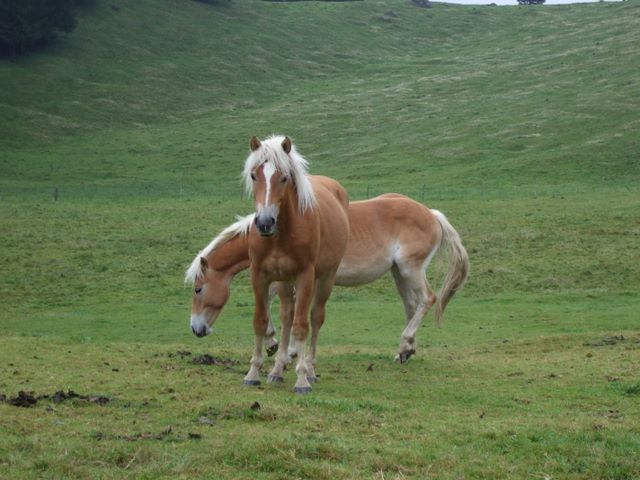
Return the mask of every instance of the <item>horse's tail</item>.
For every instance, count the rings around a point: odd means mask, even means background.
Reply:
[[[437,210],[431,209],[431,211],[436,217],[442,229],[442,238],[440,246],[444,247],[448,250],[449,258],[449,267],[442,287],[437,296],[435,308],[435,317],[438,323],[441,324],[444,311],[448,303],[457,291],[461,289],[467,278],[469,271],[469,258],[466,250],[462,244],[458,233],[452,226],[447,219],[444,214]]]

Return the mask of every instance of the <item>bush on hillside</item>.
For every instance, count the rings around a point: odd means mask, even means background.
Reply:
[[[411,3],[416,6],[423,8],[431,8],[432,6],[430,0],[411,0]]]
[[[197,1],[208,4],[212,5],[227,4],[231,3],[231,0],[195,0]]]
[[[0,54],[15,56],[38,48],[48,44],[54,40],[58,31],[69,33],[75,28],[77,22],[73,12],[73,7],[80,3],[85,4],[86,0],[1,0],[0,5]]]
[[[281,2],[289,2],[306,1],[310,1],[308,0],[264,0],[262,1]],[[361,0],[313,0],[316,1],[336,2],[360,1],[363,1]]]
[[[540,4],[540,5],[545,3],[545,0],[518,0],[518,4],[521,5],[533,5]]]

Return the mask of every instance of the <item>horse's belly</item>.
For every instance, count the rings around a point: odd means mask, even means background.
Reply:
[[[355,262],[351,262],[345,258],[340,264],[337,272],[335,284],[341,286],[352,286],[363,285],[374,281],[386,273],[391,267],[392,263],[390,259],[378,259],[377,261]]]

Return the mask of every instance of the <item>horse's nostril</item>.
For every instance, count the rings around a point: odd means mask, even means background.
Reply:
[[[264,215],[266,216],[256,218],[256,224],[257,228],[261,235],[265,236],[269,236],[274,233],[275,227],[277,220],[274,216],[268,216]]]

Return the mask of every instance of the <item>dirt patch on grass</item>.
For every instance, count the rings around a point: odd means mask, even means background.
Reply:
[[[69,400],[75,399],[86,402],[100,405],[104,405],[110,402],[112,398],[101,395],[81,395],[72,390],[65,391],[59,390],[52,394],[36,395],[32,392],[19,391],[17,396],[13,397],[8,397],[4,394],[0,394],[0,401],[17,407],[28,408],[35,406],[40,400],[47,400],[57,404]]]
[[[225,358],[220,358],[212,356],[208,354],[204,354],[195,356],[191,361],[191,363],[199,365],[209,365],[229,367],[234,366],[239,364],[240,362],[236,360]]]
[[[640,337],[630,338],[626,338],[622,335],[612,335],[603,337],[597,340],[582,343],[584,346],[593,347],[612,346],[622,344],[640,344]]]
[[[93,438],[99,441],[104,440],[120,440],[132,442],[138,441],[151,440],[160,441],[164,440],[171,441],[198,440],[202,438],[202,435],[198,433],[177,434],[173,432],[173,428],[170,426],[160,432],[138,432],[127,435],[111,434],[97,431],[93,433]]]
[[[9,398],[5,401],[13,406],[20,407],[28,408],[34,406],[38,400],[33,394],[29,392],[20,391],[16,397]]]
[[[221,410],[213,407],[202,410],[198,416],[197,423],[208,425],[214,425],[219,420],[242,420],[264,422],[269,422],[277,420],[278,416],[275,412],[268,408],[264,408],[259,402],[255,401],[250,406],[242,405],[231,405]]]
[[[169,353],[166,355],[170,358],[179,357],[179,358],[183,358],[191,356],[193,354],[189,351],[183,350],[173,353]]]
[[[166,354],[170,358],[189,358],[191,363],[197,365],[205,365],[229,367],[235,366],[240,364],[239,361],[234,359],[217,357],[206,353],[204,354],[196,355],[189,351],[178,351]]]

